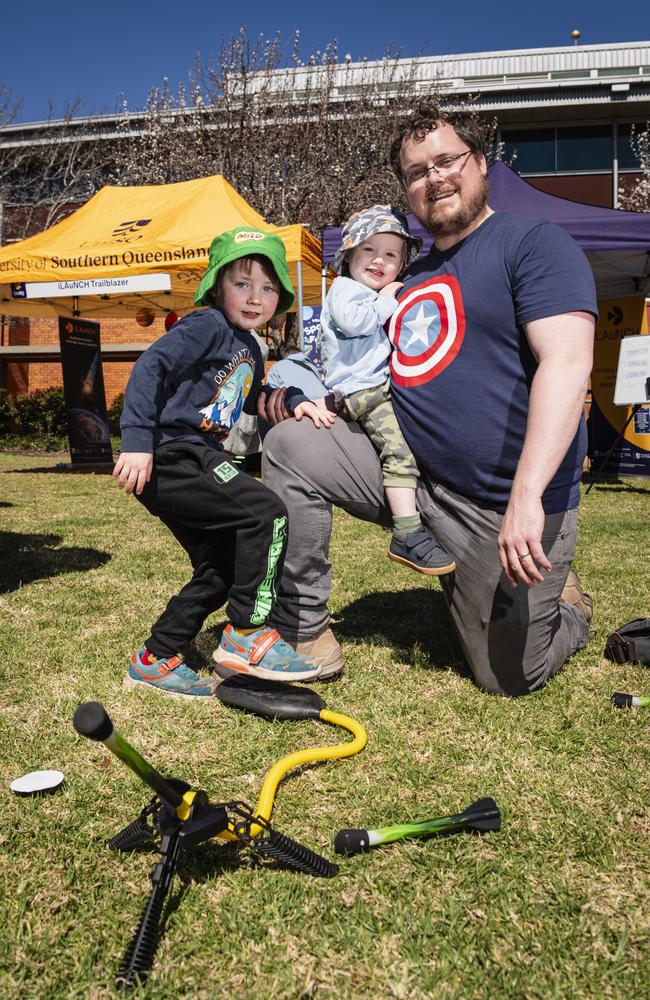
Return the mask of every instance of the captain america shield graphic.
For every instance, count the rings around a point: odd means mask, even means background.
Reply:
[[[436,377],[454,360],[463,342],[465,330],[465,317],[460,287],[455,277],[448,274],[427,279],[423,284],[410,288],[400,301],[388,324],[387,332],[394,349],[391,355],[390,366],[392,378],[396,384],[404,387],[421,385]]]

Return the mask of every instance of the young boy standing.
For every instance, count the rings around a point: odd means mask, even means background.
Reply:
[[[268,679],[307,681],[318,676],[319,668],[300,656],[266,624],[275,596],[276,582],[282,570],[287,534],[287,517],[284,503],[266,487],[233,465],[221,445],[242,412],[254,413],[264,373],[259,347],[251,331],[292,306],[294,297],[282,241],[275,235],[240,227],[215,238],[210,248],[209,264],[196,293],[195,304],[211,307],[188,314],[145,351],[134,367],[125,394],[121,426],[123,448],[113,473],[120,487],[133,494],[166,525],[189,556],[194,572],[189,582],[168,603],[141,649],[133,653],[125,684],[146,686],[179,697],[205,697],[214,694],[214,682],[196,675],[177,652],[198,634],[207,616],[227,601],[228,624],[213,658],[224,668]],[[288,391],[288,407],[310,417],[317,426],[331,424],[332,416],[321,412],[297,390]]]
[[[332,268],[340,274],[332,284],[321,314],[320,351],[326,382],[334,391],[338,409],[360,424],[379,453],[387,502],[393,518],[394,529],[389,549],[389,558],[427,575],[444,575],[455,570],[455,562],[423,525],[416,507],[416,488],[419,472],[414,458],[404,439],[392,407],[389,372],[390,344],[382,327],[399,305],[395,297],[402,284],[397,280],[403,269],[417,258],[423,241],[410,235],[406,215],[390,205],[376,205],[351,217],[343,228],[341,246],[334,258]]]

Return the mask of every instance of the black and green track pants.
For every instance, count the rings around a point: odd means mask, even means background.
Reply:
[[[169,602],[153,627],[145,645],[152,654],[163,658],[177,653],[198,634],[207,616],[227,602],[226,613],[236,628],[258,628],[266,623],[276,596],[276,585],[282,570],[287,539],[287,513],[283,502],[267,487],[232,464],[226,453],[204,445],[183,442],[161,445],[155,452],[152,476],[139,498],[145,507],[165,524],[188,554],[193,570],[192,578]]]

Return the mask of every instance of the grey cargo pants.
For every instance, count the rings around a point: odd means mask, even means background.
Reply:
[[[470,668],[478,685],[489,692],[507,696],[523,695],[542,687],[575,651],[587,645],[588,625],[581,611],[559,600],[573,557],[577,534],[577,509],[547,516],[542,544],[553,567],[543,582],[530,590],[522,584],[513,589],[504,576],[498,560],[497,541],[501,517],[422,477],[418,487],[418,503],[422,516],[442,545],[456,557],[457,571],[441,579],[444,596]],[[282,498],[289,512],[289,537],[284,570],[271,622],[289,640],[307,640],[320,634],[329,624],[327,605],[331,588],[331,566],[328,556],[333,504],[364,520],[390,525],[390,516],[385,503],[381,470],[377,454],[362,429],[339,419],[330,430],[318,429],[309,421],[286,420],[268,434],[264,443],[263,482]]]

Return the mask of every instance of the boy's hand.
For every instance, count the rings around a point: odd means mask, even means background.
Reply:
[[[398,291],[402,288],[404,283],[398,281],[394,281],[386,285],[379,291],[378,295],[383,295],[395,297]]]
[[[122,452],[119,456],[112,474],[117,481],[119,487],[129,494],[135,493],[140,496],[145,485],[150,479],[153,467],[153,455],[149,453]]]
[[[266,421],[273,427],[280,422],[291,417],[291,415],[285,404],[286,396],[287,392],[286,388],[276,388],[268,396],[262,392],[257,401],[257,416]]]
[[[297,405],[294,411],[294,415],[296,420],[300,421],[304,416],[308,416],[314,423],[316,427],[330,427],[336,419],[336,415],[328,410],[312,401],[304,401]]]

